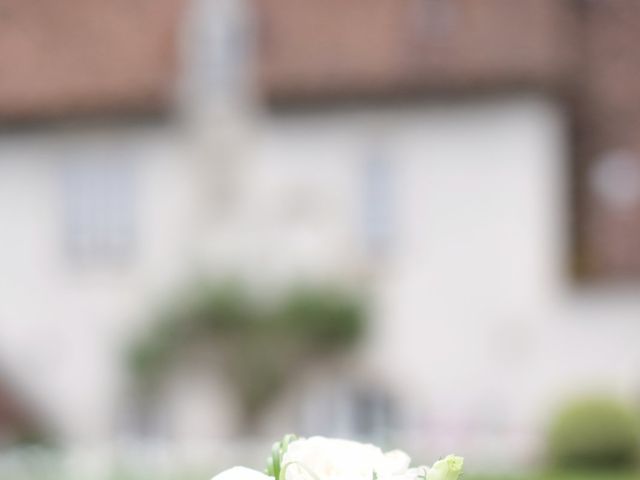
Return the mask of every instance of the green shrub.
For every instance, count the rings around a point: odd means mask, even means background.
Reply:
[[[204,347],[218,355],[227,379],[237,395],[249,429],[271,398],[302,368],[318,359],[338,352],[354,343],[359,337],[364,327],[365,317],[360,297],[336,285],[330,286],[318,285],[296,286],[267,301],[243,283],[231,280],[217,282],[201,280],[186,287],[167,299],[156,314],[156,320],[132,346],[128,360],[138,386],[147,393],[153,393],[174,361],[194,346]]]
[[[576,400],[566,405],[553,420],[549,433],[548,443],[550,459],[557,468],[629,468],[635,466],[638,459],[639,437],[638,421],[633,411],[624,404],[608,397],[592,397]]]
[[[308,286],[294,288],[285,296],[280,307],[276,313],[275,322],[280,323],[282,330],[292,335],[296,335],[305,341],[311,341],[322,347],[338,347],[351,344],[360,336],[364,325],[364,313],[359,299],[341,290],[329,287],[312,287]]]
[[[255,316],[253,300],[241,284],[234,281],[215,283],[209,281],[199,280],[178,291],[176,295],[165,300],[156,313],[157,320],[131,347],[128,360],[131,368],[139,380],[146,384],[155,382],[157,378],[179,352],[179,350],[199,340],[211,338],[217,335],[239,333],[249,330]]]

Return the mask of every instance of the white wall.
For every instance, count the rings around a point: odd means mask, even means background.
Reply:
[[[452,448],[504,458],[504,448],[528,454],[551,404],[572,390],[602,387],[625,394],[637,392],[640,350],[634,347],[640,331],[640,301],[628,293],[571,287],[564,270],[567,227],[566,137],[563,113],[552,101],[537,95],[514,95],[482,100],[264,114],[252,128],[237,124],[202,129],[191,138],[168,126],[92,128],[6,133],[0,139],[0,366],[71,443],[109,440],[122,414],[123,385],[121,355],[123,343],[144,321],[146,307],[171,284],[203,267],[220,274],[238,269],[269,284],[301,277],[334,278],[368,282],[376,295],[374,324],[351,375],[390,388],[404,414],[403,441],[439,455]],[[133,165],[135,184],[135,254],[124,264],[88,267],[73,263],[65,252],[61,173],[70,159],[91,159],[103,152]],[[198,422],[192,413],[205,411],[216,382],[192,389],[177,383],[170,407],[180,438],[216,431]],[[372,249],[367,232],[367,164],[377,155],[386,163],[378,219],[387,223],[385,249]],[[223,434],[233,428],[233,419],[222,403],[207,420]]]
[[[571,393],[601,389],[629,395],[639,389],[640,351],[633,346],[640,333],[640,301],[616,291],[588,291],[571,284],[566,268],[569,224],[567,163],[569,156],[563,112],[553,101],[539,95],[508,95],[501,98],[419,104],[408,107],[374,107],[294,112],[270,116],[264,132],[260,161],[254,171],[263,186],[280,192],[272,211],[298,211],[297,221],[287,220],[282,212],[280,224],[269,261],[282,268],[287,263],[301,269],[336,269],[348,276],[371,277],[377,294],[376,323],[362,357],[367,370],[398,393],[405,413],[404,440],[442,455],[452,448],[482,452],[484,463],[505,458],[505,448],[518,460],[531,453],[554,404]],[[389,178],[391,197],[388,216],[390,236],[385,254],[366,256],[363,227],[363,171],[373,149],[390,160]]]
[[[176,134],[166,127],[124,126],[120,127],[64,128],[7,133],[0,137],[0,299],[0,362],[2,374],[23,392],[30,403],[52,423],[51,427],[69,441],[102,441],[114,432],[120,391],[124,340],[133,333],[145,316],[147,302],[193,263],[193,242],[197,234],[193,216],[193,169]],[[66,250],[65,229],[69,219],[65,204],[64,173],[74,162],[104,164],[121,162],[131,169],[133,194],[122,208],[133,211],[134,225],[129,257],[121,261],[81,262]]]

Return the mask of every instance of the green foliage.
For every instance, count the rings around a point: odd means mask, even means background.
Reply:
[[[289,444],[298,438],[293,434],[288,434],[284,436],[282,440],[274,443],[272,447],[272,452],[271,456],[267,458],[267,466],[265,473],[277,480],[279,480],[282,470],[282,459],[288,448]]]
[[[321,289],[306,287],[298,287],[289,292],[278,312],[275,321],[281,324],[281,328],[285,331],[323,347],[337,347],[354,342],[360,335],[363,327],[361,306],[358,300],[336,289],[327,288]]]
[[[139,339],[130,351],[129,362],[138,379],[147,384],[156,382],[158,378],[184,346],[192,343],[196,340],[211,339],[220,334],[239,333],[249,328],[255,316],[251,299],[239,283],[229,281],[215,284],[203,281],[190,285],[161,307],[156,315],[157,320],[143,338]]]
[[[598,469],[594,471],[587,471],[583,470],[577,471],[556,471],[528,472],[512,473],[484,474],[480,475],[476,474],[465,475],[463,480],[639,480],[639,475],[635,471],[602,470]]]
[[[633,411],[623,404],[607,397],[592,397],[575,400],[564,407],[554,419],[550,428],[548,441],[550,458],[555,466],[568,469],[597,468],[621,469],[633,467],[638,462],[639,432],[637,419]]]
[[[268,302],[253,294],[239,282],[200,282],[190,286],[168,301],[157,313],[157,320],[143,338],[135,344],[130,356],[130,363],[140,385],[152,389],[176,358],[192,347],[205,345],[222,358],[227,379],[239,397],[248,424],[253,423],[262,409],[287,381],[309,362],[319,356],[334,353],[356,341],[364,326],[364,311],[358,297],[336,288],[321,286],[296,287],[286,292],[274,302]]]

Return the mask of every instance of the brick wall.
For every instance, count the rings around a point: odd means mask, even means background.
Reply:
[[[587,3],[582,20],[582,54],[579,70],[579,80],[576,84],[577,102],[576,128],[577,138],[577,222],[578,272],[589,277],[623,279],[640,275],[640,52],[637,47],[640,42],[640,3],[633,0],[593,0]]]

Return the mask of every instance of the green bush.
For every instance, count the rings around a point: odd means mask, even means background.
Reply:
[[[274,321],[280,324],[283,331],[307,341],[311,341],[322,347],[338,347],[350,344],[357,340],[363,330],[363,311],[359,299],[339,289],[328,287],[307,286],[294,288],[287,293],[281,301],[281,305],[277,310]]]
[[[361,335],[365,321],[365,313],[360,296],[336,285],[298,285],[270,299],[263,298],[243,283],[231,280],[215,282],[200,279],[168,298],[156,313],[156,320],[144,334],[133,343],[128,360],[138,386],[147,393],[153,393],[174,361],[194,346],[204,347],[218,355],[229,383],[235,391],[243,411],[246,424],[250,427],[270,400],[300,369],[319,358],[339,352],[354,343]]]
[[[572,401],[559,412],[552,422],[548,437],[549,456],[555,467],[571,469],[594,468],[631,468],[637,464],[639,444],[639,432],[637,419],[632,409],[614,399],[603,397],[590,397]]]

